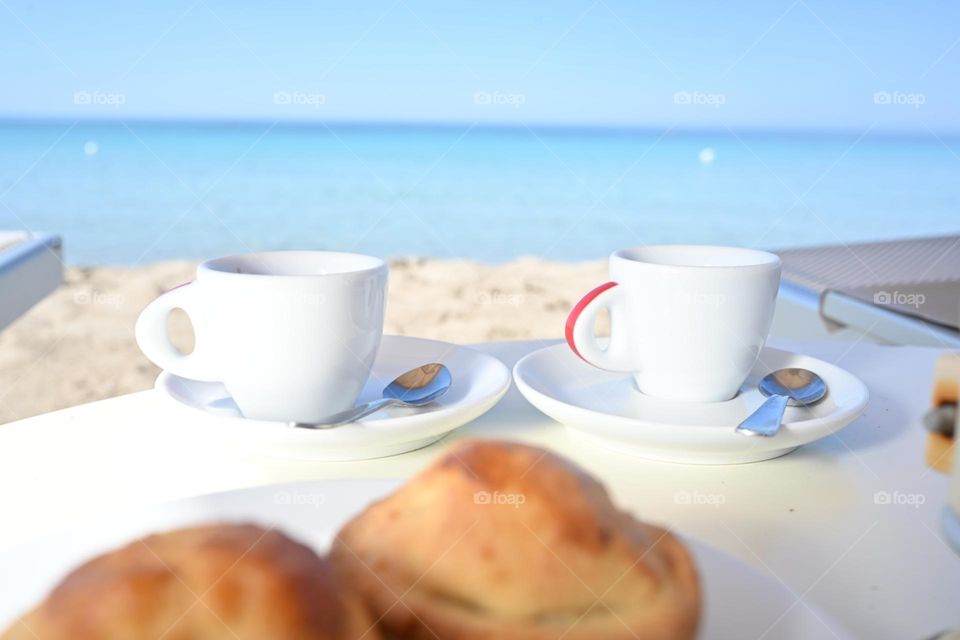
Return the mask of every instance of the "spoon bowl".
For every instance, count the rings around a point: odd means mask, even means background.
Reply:
[[[744,435],[770,437],[774,436],[779,430],[784,412],[787,406],[808,406],[820,401],[827,393],[826,383],[816,374],[808,370],[800,368],[785,368],[773,372],[765,376],[759,384],[759,389],[767,398],[761,406],[736,427],[736,431]]]
[[[421,406],[432,402],[444,394],[452,384],[452,377],[447,367],[438,363],[430,363],[414,369],[403,374],[387,385],[383,391],[384,398],[390,398],[412,406]]]
[[[759,385],[760,392],[769,397],[778,395],[789,397],[789,406],[799,406],[811,404],[818,401],[826,395],[826,384],[818,375],[808,370],[800,368],[789,368],[775,371],[769,374],[762,379]]]
[[[382,409],[391,406],[421,407],[436,401],[448,391],[452,384],[452,375],[447,367],[439,363],[429,363],[406,372],[395,379],[384,388],[381,398],[332,415],[317,423],[291,423],[292,427],[315,429],[326,429],[353,422]]]

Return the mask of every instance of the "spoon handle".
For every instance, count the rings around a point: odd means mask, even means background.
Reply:
[[[781,425],[782,418],[789,400],[788,396],[778,395],[772,395],[766,399],[764,403],[741,423],[735,430],[743,435],[772,437],[777,433]]]
[[[397,400],[390,398],[382,398],[346,410],[329,416],[318,423],[292,423],[292,426],[301,428],[320,429],[330,428],[358,420],[373,413],[398,402]]]

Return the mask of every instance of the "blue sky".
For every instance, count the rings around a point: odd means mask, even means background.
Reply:
[[[657,2],[580,1],[576,2],[468,2],[393,0],[369,2],[253,2],[206,0],[173,0],[152,3],[0,0],[0,116],[40,118],[192,118],[280,120],[460,122],[654,127],[871,130],[960,132],[960,3],[895,0],[880,3],[817,0]]]

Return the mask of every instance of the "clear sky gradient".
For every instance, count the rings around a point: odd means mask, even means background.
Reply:
[[[960,131],[960,3],[951,0],[868,2],[805,0],[650,2],[603,0],[525,2],[392,0],[367,2],[247,2],[236,0],[168,0],[154,3],[96,1],[0,0],[0,118],[220,119],[435,122],[759,129],[830,129],[953,133]]]

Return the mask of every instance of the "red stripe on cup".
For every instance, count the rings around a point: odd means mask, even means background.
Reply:
[[[575,354],[586,362],[586,360],[580,353],[576,346],[574,339],[574,328],[579,317],[588,305],[602,293],[616,286],[619,283],[613,282],[608,282],[598,286],[586,294],[573,308],[567,318],[565,328],[565,337],[568,344]]]

